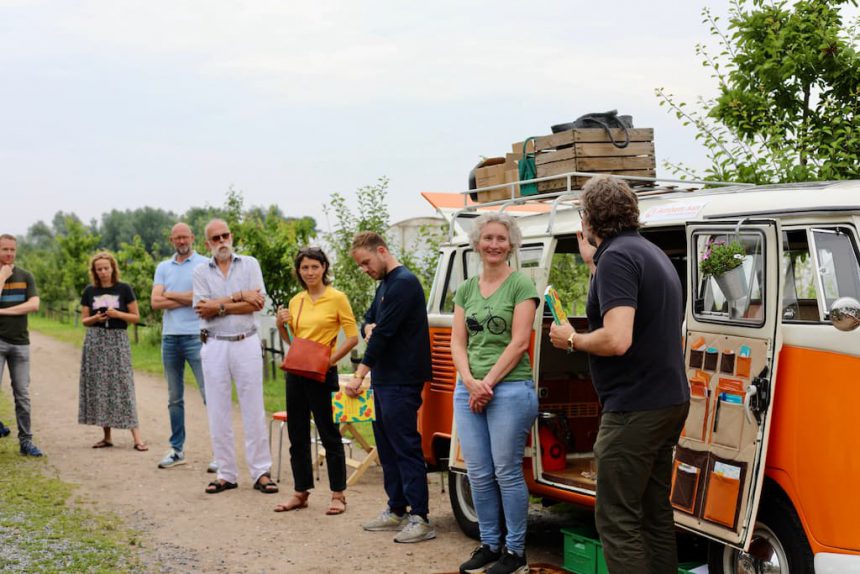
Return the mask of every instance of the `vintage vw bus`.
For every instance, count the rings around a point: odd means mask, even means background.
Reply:
[[[708,538],[710,572],[860,573],[860,448],[860,340],[858,300],[860,296],[860,180],[761,186],[730,185],[692,190],[675,187],[638,187],[643,235],[666,251],[686,287],[685,358],[692,398],[685,430],[676,450],[671,495],[678,527]],[[460,194],[424,194],[451,223],[450,241],[444,244],[428,304],[434,378],[426,384],[420,422],[425,456],[431,468],[449,468],[450,498],[455,515],[464,532],[477,536],[477,522],[452,420],[452,395],[457,377],[449,351],[454,292],[461,282],[478,272],[479,260],[466,239],[470,221],[484,210],[501,209],[517,216],[525,241],[510,263],[533,278],[540,294],[549,283],[558,287],[574,328],[586,330],[584,307],[588,273],[577,252],[576,232],[581,229],[575,191],[473,205]],[[552,317],[542,303],[535,322],[530,352],[541,410],[523,465],[531,494],[552,500],[593,506],[595,494],[593,447],[601,414],[585,353],[568,354],[551,346],[547,334]],[[736,240],[743,246],[743,262],[734,287],[703,274],[698,265],[709,245]]]

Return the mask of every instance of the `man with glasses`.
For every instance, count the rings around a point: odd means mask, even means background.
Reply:
[[[208,262],[195,268],[193,274],[193,307],[200,318],[201,358],[206,385],[207,407],[213,452],[218,464],[217,479],[206,486],[206,493],[215,494],[238,487],[238,475],[232,419],[231,390],[235,382],[243,422],[246,463],[255,489],[263,493],[276,493],[279,489],[270,476],[271,457],[266,429],[262,387],[263,369],[261,346],[254,313],[262,309],[265,301],[265,288],[259,263],[254,257],[234,254],[232,247],[232,236],[225,221],[213,218],[205,227],[206,243],[213,257]]]
[[[586,308],[590,332],[577,334],[570,324],[552,325],[549,336],[554,347],[588,354],[592,381],[600,399],[602,414],[594,451],[597,464],[597,497],[595,518],[609,572],[674,572],[678,571],[673,511],[669,498],[674,448],[682,431],[689,407],[689,389],[683,362],[682,323],[684,316],[682,285],[673,264],[661,249],[640,235],[638,199],[624,181],[610,176],[595,176],[584,186],[581,199],[582,232],[577,234],[580,255],[592,272]]]
[[[40,302],[32,274],[16,266],[17,240],[15,236],[3,233],[0,237],[0,380],[8,362],[15,405],[20,453],[26,456],[40,457],[44,453],[32,442],[31,423],[31,410],[29,394],[29,376],[30,354],[27,314],[38,311]],[[0,438],[10,434],[10,430],[0,421]]]
[[[192,279],[194,269],[199,265],[206,263],[207,259],[193,250],[194,236],[189,226],[180,222],[173,226],[169,239],[175,250],[174,256],[158,265],[155,272],[153,288],[151,294],[151,305],[154,310],[163,310],[162,345],[162,360],[168,387],[168,409],[171,428],[170,445],[171,449],[157,466],[164,469],[186,464],[184,448],[185,438],[184,382],[185,364],[190,366],[204,402],[206,402],[203,372],[200,357],[199,320],[192,306]],[[217,472],[217,465],[214,460],[208,467],[209,472]]]

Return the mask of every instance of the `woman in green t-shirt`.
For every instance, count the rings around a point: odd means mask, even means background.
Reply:
[[[481,571],[492,562],[496,562],[488,572],[495,573],[528,572],[525,550],[528,492],[521,466],[527,437],[537,415],[538,405],[528,352],[538,299],[535,286],[529,277],[509,267],[510,255],[521,245],[521,233],[514,219],[506,214],[492,213],[476,218],[470,238],[472,246],[482,259],[481,273],[461,284],[456,293],[451,345],[453,358],[459,377],[454,396],[454,412],[457,431],[466,464],[479,525],[481,544],[461,567],[461,571]],[[503,541],[499,520],[503,508],[507,533]]]

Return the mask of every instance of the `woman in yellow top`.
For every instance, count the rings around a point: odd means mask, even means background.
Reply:
[[[307,507],[307,501],[314,484],[310,442],[310,417],[312,412],[326,454],[331,495],[331,502],[326,513],[330,515],[342,514],[346,507],[344,492],[346,485],[346,460],[338,424],[332,421],[331,392],[339,389],[336,363],[358,344],[358,333],[354,316],[346,295],[330,286],[329,261],[325,253],[317,246],[301,249],[295,259],[295,272],[304,290],[292,298],[287,309],[279,309],[277,315],[278,328],[282,338],[289,341],[285,325],[289,324],[294,336],[332,346],[331,365],[324,383],[289,373],[286,377],[287,424],[290,443],[291,466],[295,484],[295,492],[287,502],[276,506],[275,512],[289,511]],[[335,349],[335,343],[342,328],[346,336],[344,342]]]

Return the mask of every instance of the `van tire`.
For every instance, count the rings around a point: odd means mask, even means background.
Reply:
[[[800,520],[792,506],[781,493],[762,499],[749,552],[753,555],[757,542],[765,553],[772,552],[780,561],[780,569],[775,571],[779,574],[814,574],[814,558]],[[735,574],[736,570],[734,566],[741,554],[736,550],[716,542],[710,542],[708,550],[709,573]]]
[[[471,489],[467,474],[460,472],[456,472],[452,470],[448,473],[449,489],[449,496],[453,513],[458,524],[463,533],[469,537],[478,540],[480,539],[480,533],[477,516],[472,498]]]

